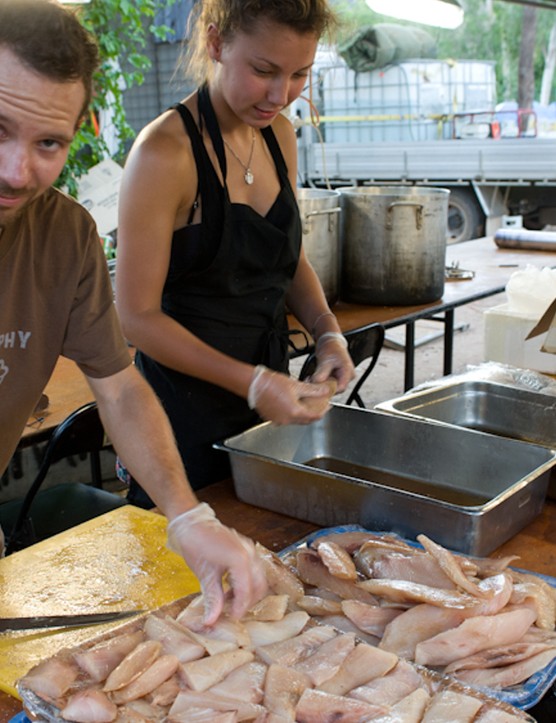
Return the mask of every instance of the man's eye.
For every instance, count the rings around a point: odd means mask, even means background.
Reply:
[[[42,141],[41,140],[40,144],[44,149],[51,150],[56,149],[60,147],[60,142],[52,139],[46,139]]]

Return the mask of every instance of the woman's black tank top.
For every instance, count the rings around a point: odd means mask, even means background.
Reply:
[[[265,217],[246,204],[231,203],[226,183],[227,172],[224,146],[207,88],[199,89],[200,121],[205,124],[217,156],[224,181],[222,185],[209,157],[198,128],[189,110],[181,104],[176,106],[191,140],[198,176],[198,196],[201,200],[201,223],[188,225],[173,234],[168,275],[163,289],[162,310],[211,346],[237,359],[286,372],[288,365],[288,336],[285,295],[297,268],[301,244],[301,226],[297,202],[287,174],[286,164],[272,129],[263,129],[262,134],[274,161],[281,191]],[[170,418],[191,484],[195,489],[229,475],[226,454],[212,449],[212,443],[245,430],[260,420],[243,399],[217,386],[174,371],[138,351],[136,363],[158,394]]]

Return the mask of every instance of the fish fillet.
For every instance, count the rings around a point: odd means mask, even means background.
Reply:
[[[389,672],[397,663],[397,656],[361,642],[347,656],[338,672],[319,686],[320,690],[336,695],[344,695],[353,689]]]
[[[471,723],[483,704],[481,700],[470,695],[463,694],[452,690],[444,690],[437,693],[433,698],[422,719],[422,723],[445,723],[448,721],[456,721],[459,723]]]
[[[186,663],[181,666],[181,675],[188,686],[195,691],[204,691],[218,683],[235,669],[253,660],[254,656],[252,652],[240,649],[232,651],[228,651]]]
[[[300,698],[296,711],[296,716],[295,720],[299,723],[365,723],[378,715],[386,712],[384,707],[335,695],[318,690],[307,689]]]
[[[446,631],[416,645],[415,662],[419,664],[433,666],[445,666],[460,658],[466,657],[488,648],[518,642],[535,620],[535,613],[528,609],[524,608],[508,612],[502,612],[494,616],[481,616],[473,617],[463,621],[457,628]]]

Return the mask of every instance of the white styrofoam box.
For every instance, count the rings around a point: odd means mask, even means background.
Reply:
[[[484,352],[485,360],[498,362],[524,369],[530,369],[543,373],[556,374],[556,354],[540,351],[546,336],[546,332],[526,341],[527,336],[540,319],[532,315],[508,309],[508,304],[503,304],[484,311]]]

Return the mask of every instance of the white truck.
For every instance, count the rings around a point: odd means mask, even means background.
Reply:
[[[522,216],[525,228],[539,229],[556,224],[556,118],[497,107],[494,61],[476,61],[408,60],[377,70],[355,73],[332,48],[320,48],[314,65],[309,90],[290,109],[290,116],[298,129],[300,185],[317,188],[368,185],[425,185],[449,188],[451,192],[448,218],[449,244],[494,232],[501,225],[503,216]]]

